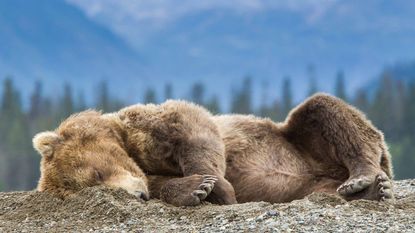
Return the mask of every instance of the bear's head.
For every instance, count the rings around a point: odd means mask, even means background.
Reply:
[[[117,188],[121,188],[132,194],[137,196],[142,199],[147,200],[149,195],[147,185],[147,179],[143,172],[128,154],[127,154],[123,139],[124,135],[122,126],[116,115],[102,115],[98,112],[94,111],[86,111],[70,117],[66,120],[54,131],[41,132],[33,138],[33,144],[35,149],[39,152],[42,157],[41,162],[41,175],[38,186],[38,190],[48,192],[64,198],[84,188],[99,185],[104,185]]]

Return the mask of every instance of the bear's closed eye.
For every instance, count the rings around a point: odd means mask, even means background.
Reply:
[[[104,179],[103,175],[100,171],[96,170],[95,169],[94,173],[96,180],[102,182]]]

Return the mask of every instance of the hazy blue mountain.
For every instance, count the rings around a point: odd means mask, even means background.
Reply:
[[[87,18],[81,10],[60,0],[0,0],[0,76],[13,75],[21,88],[32,88],[35,79],[44,80],[48,92],[60,90],[62,85],[62,79],[70,82],[79,88],[81,87],[89,92],[98,81],[104,79],[124,79],[124,83],[131,83],[132,78],[143,74],[140,74],[144,60],[119,37],[106,28]],[[118,90],[127,85],[117,85]]]
[[[289,3],[282,1],[257,1],[265,4],[261,10],[240,9],[239,5],[232,6],[218,1],[206,1],[201,4],[185,0],[181,6],[171,1],[147,2],[143,1],[77,0],[0,0],[0,78],[13,73],[20,87],[30,89],[35,79],[41,79],[48,84],[46,88],[49,92],[61,90],[62,78],[87,92],[91,92],[99,80],[107,79],[113,93],[133,102],[142,99],[144,87],[153,86],[160,94],[166,81],[172,83],[175,90],[175,98],[188,96],[190,84],[200,80],[207,85],[209,95],[218,94],[222,102],[229,102],[231,87],[240,85],[247,74],[253,78],[256,104],[261,97],[261,86],[267,87],[269,102],[279,95],[283,77],[289,75],[293,81],[296,101],[302,99],[308,87],[309,79],[306,69],[309,64],[314,64],[320,90],[333,91],[335,73],[341,69],[345,73],[349,92],[366,85],[370,85],[381,72],[384,66],[414,59],[415,49],[413,42],[415,38],[415,3],[401,0],[333,1],[329,4],[323,1],[310,9],[302,7],[309,4]],[[157,19],[161,11],[164,21],[160,23],[156,20],[144,21],[136,20],[155,13]],[[220,4],[214,7],[199,8],[199,5]],[[171,14],[180,14],[169,18]]]
[[[415,49],[413,42],[415,38],[415,2],[402,0],[390,1],[386,0],[312,1],[268,1],[264,0],[252,1],[203,1],[197,3],[185,0],[176,5],[174,0],[154,1],[67,0],[83,9],[93,19],[110,28],[125,39],[149,60],[148,69],[157,79],[149,84],[155,86],[161,81],[172,80],[176,86],[184,87],[192,80],[201,80],[221,94],[222,98],[229,96],[229,86],[239,84],[245,75],[254,76],[257,94],[261,83],[268,83],[270,96],[278,96],[283,77],[288,74],[295,81],[296,99],[301,98],[307,89],[308,83],[306,68],[309,64],[315,64],[320,90],[329,91],[333,88],[335,75],[339,69],[345,71],[349,92],[372,82],[386,65],[414,59]]]

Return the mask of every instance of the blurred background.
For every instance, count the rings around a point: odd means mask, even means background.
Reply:
[[[289,0],[180,0],[0,0],[0,191],[33,189],[38,181],[40,156],[32,149],[31,139],[36,132],[53,129],[70,114],[89,108],[95,108],[109,112],[134,103],[160,103],[169,98],[190,100],[205,106],[215,113],[250,113],[282,122],[291,108],[318,90],[331,93],[347,101],[366,113],[376,126],[383,130],[392,154],[397,179],[415,178],[415,1],[393,0]]]

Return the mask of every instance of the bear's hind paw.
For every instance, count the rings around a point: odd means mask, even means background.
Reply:
[[[394,199],[392,187],[392,183],[386,175],[382,174],[378,175],[376,178],[377,187],[376,185],[377,191],[377,199],[380,201],[385,201]]]
[[[348,200],[364,199],[381,201],[385,201],[393,199],[393,189],[392,182],[387,175],[383,172],[373,176],[358,176],[360,177],[350,179],[340,186],[337,190],[337,192]]]

